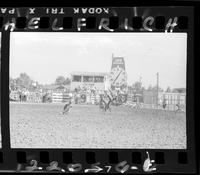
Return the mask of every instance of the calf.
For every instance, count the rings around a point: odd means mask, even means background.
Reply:
[[[65,104],[65,106],[63,108],[63,115],[66,114],[68,114],[69,110],[72,106],[71,105],[71,101],[68,102],[70,103]]]

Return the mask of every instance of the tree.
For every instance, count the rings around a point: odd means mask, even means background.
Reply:
[[[144,88],[146,87],[143,87],[141,89],[143,93],[146,89]]]
[[[64,82],[64,85],[69,85],[71,82],[70,78],[67,77]]]
[[[142,83],[140,81],[136,81],[132,86],[132,91],[133,91],[138,94],[138,93],[142,93],[144,87],[142,87]]]
[[[9,80],[9,84],[12,85],[14,84],[14,79],[10,77]]]
[[[9,85],[11,90],[14,90],[15,82],[15,80],[14,79],[10,77],[9,80]]]
[[[167,93],[171,92],[171,88],[168,86],[165,92],[169,92]]]
[[[150,86],[146,89],[149,91],[152,91],[153,89],[152,85],[148,85]]]
[[[25,73],[20,73],[20,75],[17,79],[16,77],[16,84],[21,87],[23,87],[29,89],[32,85],[33,80]]]
[[[55,84],[58,85],[64,85],[65,79],[63,76],[58,76],[55,81]]]
[[[149,85],[148,89],[146,90],[151,91],[152,91],[156,92],[157,90],[157,86],[155,86]],[[158,89],[159,92],[163,92],[163,90],[160,86]]]
[[[140,92],[142,87],[142,83],[137,81],[137,83],[136,81],[134,85],[135,87],[136,93],[139,93]]]

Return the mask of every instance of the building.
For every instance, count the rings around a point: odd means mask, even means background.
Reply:
[[[55,103],[63,103],[69,101],[71,97],[70,98],[69,93],[61,92],[53,92],[52,95],[52,102]]]
[[[186,93],[181,93],[165,92],[159,92],[158,99],[159,97],[160,103],[164,100],[162,99],[166,99],[166,103],[169,105],[174,105],[178,104],[182,105],[186,105]]]
[[[186,105],[186,93],[182,92],[158,92],[158,96],[157,98],[157,93],[154,91],[144,91],[143,94],[143,98],[144,104],[148,104],[150,105],[157,106],[157,101],[159,106],[162,106],[162,104],[165,98],[167,105],[167,109],[171,110],[175,110],[176,109],[176,105],[180,105],[182,109],[186,110],[185,109]]]
[[[172,92],[179,93],[186,93],[186,88],[176,88],[172,90]]]
[[[47,97],[51,99],[51,102],[56,103],[62,103],[68,101],[69,99],[70,85],[48,85],[50,86],[46,86],[45,89],[48,94],[48,96]]]
[[[10,91],[10,100],[13,101],[20,101],[19,94],[19,92],[17,91]]]
[[[156,104],[157,102],[157,93],[155,91],[151,91],[145,90],[143,93],[143,102],[146,104]]]
[[[96,90],[106,90],[111,87],[110,86],[110,85],[108,77],[108,73],[98,72],[72,72],[71,75],[71,88],[70,86],[71,91],[73,91],[77,88],[95,89]]]
[[[30,92],[26,93],[26,102],[39,103],[43,102],[42,101],[42,94],[38,92]]]

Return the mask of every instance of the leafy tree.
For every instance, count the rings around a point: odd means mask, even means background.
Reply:
[[[65,79],[63,76],[58,76],[55,81],[55,84],[58,85],[64,85]]]
[[[142,87],[142,83],[137,81],[137,82],[134,83],[134,88],[136,92],[137,93],[141,92]]]
[[[33,80],[25,73],[20,73],[20,75],[17,79],[16,77],[16,84],[21,87],[23,87],[29,89],[32,85]]]
[[[157,90],[157,86],[155,86],[149,85],[148,89],[146,90],[151,91],[152,91],[156,92]],[[160,86],[158,89],[159,92],[163,92],[163,90]]]
[[[171,88],[168,86],[165,92],[171,92]]]
[[[69,85],[71,82],[70,78],[67,77],[64,82],[64,85]]]
[[[55,81],[55,84],[58,85],[69,85],[71,82],[70,78],[67,77],[66,79],[64,76],[58,76]]]
[[[152,91],[153,89],[152,85],[148,85],[150,86],[146,89],[149,91]]]
[[[137,81],[134,83],[133,84],[130,88],[134,93],[142,93],[144,89],[144,87],[142,87],[142,83],[139,81]]]

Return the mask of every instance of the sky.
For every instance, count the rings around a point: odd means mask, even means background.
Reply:
[[[54,83],[57,76],[70,77],[70,72],[77,71],[100,72],[111,72],[112,54],[117,57],[124,57],[125,61],[125,66],[127,73],[127,80],[129,85],[137,81],[141,78],[143,86],[147,88],[151,84],[152,86],[156,85],[156,73],[159,72],[159,84],[161,88],[165,89],[169,86],[172,88],[186,87],[186,72],[187,50],[187,34],[185,33],[132,33],[85,33],[75,32],[71,33],[61,32],[11,32],[10,41],[10,77],[14,78],[18,77],[20,73],[25,72],[34,80],[42,84],[47,84]]]

